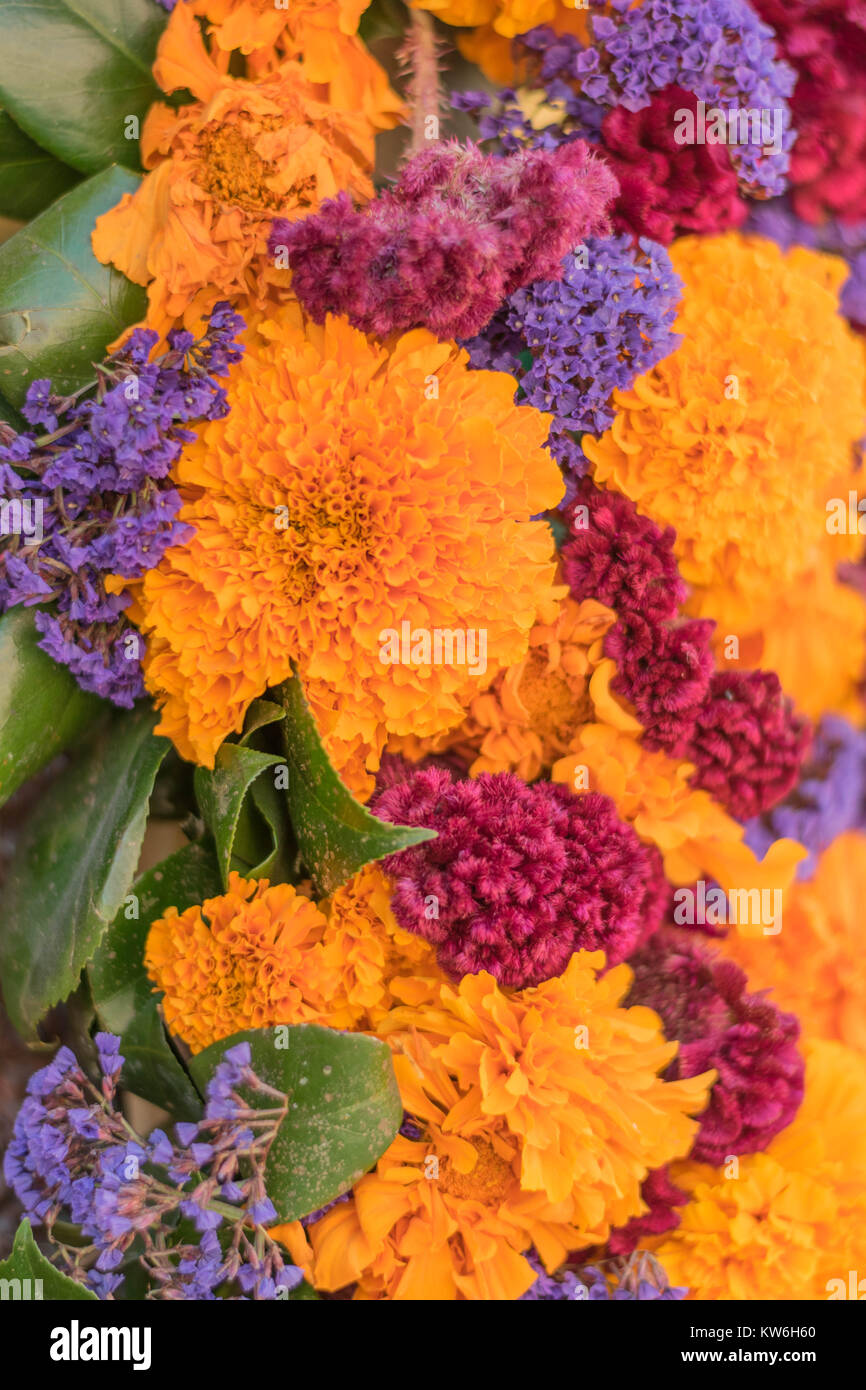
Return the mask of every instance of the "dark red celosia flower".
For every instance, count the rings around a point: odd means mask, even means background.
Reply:
[[[738,820],[745,821],[768,810],[787,795],[798,781],[801,767],[811,747],[812,731],[809,722],[795,713],[792,703],[784,694],[777,675],[771,671],[732,671],[713,674],[708,697],[696,714],[693,741],[687,757],[696,765],[693,784],[712,793]]]
[[[686,620],[674,626],[653,627],[640,619],[636,621],[625,618],[605,636],[604,653],[617,663],[617,673],[611,688],[630,701],[644,729],[643,742],[649,749],[666,751],[671,757],[684,757],[692,745],[697,715],[709,692],[714,666],[710,640],[715,624],[707,619]]]
[[[384,859],[384,869],[395,880],[391,906],[400,925],[435,944],[442,968],[455,977],[487,970],[504,986],[518,989],[560,975],[575,950],[605,950],[609,966],[626,959],[638,938],[655,865],[632,828],[619,819],[611,799],[595,793],[577,795],[565,786],[541,781],[528,786],[513,774],[483,774],[471,781],[453,781],[443,769],[429,768],[375,796],[370,807],[383,820],[436,830],[438,838]]]
[[[485,155],[474,144],[443,143],[413,156],[394,185],[358,212],[345,192],[323,204],[318,213],[295,222],[275,220],[269,242],[272,255],[285,246],[293,276],[292,287],[309,316],[321,323],[329,312],[347,316],[356,327],[379,336],[425,325],[441,339],[469,337],[479,332],[509,295],[535,279],[561,279],[563,257],[586,237],[610,231],[607,209],[618,187],[607,165],[582,141],[566,143],[554,150],[525,150],[503,157]]]
[[[687,1194],[670,1180],[668,1166],[649,1172],[641,1187],[641,1196],[650,1209],[646,1214],[632,1219],[624,1226],[612,1231],[608,1244],[609,1252],[615,1256],[628,1256],[648,1237],[661,1234],[677,1227],[680,1221],[679,1207],[684,1206],[688,1199]]]
[[[646,1005],[660,1014],[667,1038],[679,1040],[679,1051],[664,1075],[670,1080],[692,1077],[711,1069],[719,1071],[691,1155],[699,1161],[720,1165],[727,1157],[761,1151],[793,1120],[803,1098],[804,1064],[797,1047],[800,1029],[795,1015],[784,1013],[760,994],[748,994],[746,974],[733,962],[719,958],[687,932],[667,927],[655,934],[649,944],[629,960],[635,977],[626,1003]]]
[[[671,526],[661,530],[652,520],[640,514],[632,501],[619,493],[597,488],[590,478],[581,479],[575,496],[562,515],[571,537],[560,549],[564,576],[574,599],[593,598],[613,609],[621,619],[636,614],[654,628],[673,617],[686,594],[673,552],[675,534]]]
[[[795,68],[799,77],[791,100],[793,124],[799,135],[791,153],[790,177],[796,214],[815,225],[830,217],[852,223],[866,219],[866,7],[861,0],[753,0],[755,10],[776,30],[779,54]]]
[[[678,145],[675,139],[677,110],[698,109],[695,95],[672,85],[655,94],[649,105],[634,113],[620,106],[610,111],[603,121],[601,151],[619,181],[620,191],[611,211],[615,231],[648,237],[667,246],[677,236],[690,232],[708,234],[741,226],[748,214],[747,204],[738,191],[738,182],[726,145]]]

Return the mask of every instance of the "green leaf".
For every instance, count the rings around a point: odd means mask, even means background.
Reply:
[[[134,1093],[173,1112],[180,1119],[195,1119],[201,1112],[201,1104],[188,1076],[171,1049],[159,1012],[157,997],[143,964],[146,939],[152,923],[171,906],[181,912],[223,892],[215,853],[206,845],[188,844],[139,877],[99,945],[88,968],[91,993],[101,1026],[121,1036],[121,1052],[124,1056],[123,1085]]]
[[[402,1106],[388,1046],[366,1035],[345,1033],[310,1024],[281,1028],[243,1031],[213,1045],[192,1059],[191,1070],[201,1092],[227,1049],[245,1040],[250,1043],[252,1068],[264,1082],[290,1095],[289,1110],[273,1141],[265,1171],[266,1189],[282,1221],[292,1221],[317,1209],[349,1189],[371,1167],[392,1141],[402,1121]],[[259,1107],[273,1105],[273,1099],[247,1091],[251,1103]]]
[[[202,816],[214,837],[218,860],[224,883],[228,884],[228,877],[243,804],[249,787],[265,769],[281,762],[281,757],[238,744],[224,743],[217,752],[214,770],[198,768],[195,775],[195,790]],[[253,864],[257,856],[253,853],[248,863]]]
[[[38,636],[31,611],[17,606],[0,619],[0,806],[21,785],[72,743],[84,730],[109,708],[104,701],[82,691],[66,667],[56,663],[37,646]]]
[[[13,1280],[22,1281],[22,1285],[14,1291],[3,1292],[2,1298],[7,1299],[26,1296],[31,1299],[40,1298],[47,1301],[97,1300],[95,1293],[63,1274],[52,1265],[40,1251],[34,1240],[29,1220],[24,1218],[17,1229],[10,1257],[0,1263],[0,1281]],[[33,1281],[41,1281],[41,1286]]]
[[[17,407],[23,403],[29,383],[35,378],[50,377],[58,394],[70,394],[94,379],[92,364],[103,359],[107,347],[124,329],[144,316],[147,293],[115,270],[98,262],[93,254],[90,239],[96,217],[114,206],[125,192],[135,191],[138,176],[114,166],[76,186],[0,247],[0,392]]]
[[[20,127],[43,148],[82,173],[94,173],[114,162],[139,169],[138,132],[128,139],[128,117],[135,116],[140,126],[148,107],[162,96],[150,72],[166,15],[153,0],[0,0],[0,49],[3,53],[0,99]]]
[[[80,174],[41,148],[19,129],[7,112],[0,110],[0,216],[27,221],[38,214],[54,200],[79,181]]]
[[[149,799],[157,770],[169,746],[166,740],[153,737],[156,716],[147,708],[114,718],[59,777],[24,826],[0,901],[0,970],[8,1013],[20,1034],[30,1037],[47,1009],[74,991],[82,969],[118,912],[132,880],[141,849]]]
[[[256,699],[250,706],[246,714],[243,733],[239,740],[240,745],[248,743],[253,735],[269,725],[282,721],[285,717],[285,711],[282,706],[266,699]]]
[[[435,832],[424,828],[394,825],[377,819],[353,798],[334,770],[324,749],[299,681],[295,677],[280,688],[287,715],[285,732],[289,770],[288,800],[291,818],[305,864],[319,889],[327,895],[347,881],[366,864],[407,847],[436,837]]]

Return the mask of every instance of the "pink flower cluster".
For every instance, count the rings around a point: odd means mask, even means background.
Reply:
[[[358,212],[345,192],[323,205],[319,213],[296,222],[275,221],[268,246],[274,256],[283,248],[293,275],[293,289],[307,313],[318,323],[330,312],[347,316],[359,329],[382,336],[424,325],[442,339],[469,337],[480,331],[508,296],[536,279],[561,279],[563,257],[588,235],[609,233],[607,209],[618,189],[614,175],[580,140],[551,151],[524,150],[505,158],[482,154],[477,146],[448,142],[415,155],[404,168],[396,184]]]

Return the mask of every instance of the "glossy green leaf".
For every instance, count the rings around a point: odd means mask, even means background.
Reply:
[[[29,1220],[24,1217],[17,1229],[11,1254],[5,1261],[0,1262],[0,1280],[2,1284],[4,1300],[16,1299],[58,1301],[96,1300],[95,1293],[65,1275],[53,1266],[40,1251],[34,1240]],[[5,1281],[15,1281],[9,1286]]]
[[[47,1009],[74,991],[83,968],[118,912],[131,884],[142,845],[149,799],[157,769],[169,746],[166,740],[154,737],[155,714],[145,708],[115,718],[88,744],[51,787],[24,826],[0,901],[0,970],[7,1010],[18,1032],[30,1037]]]
[[[4,56],[0,73],[0,100],[19,126],[43,148],[82,173],[94,173],[114,162],[139,169],[138,130],[129,117],[140,125],[150,105],[161,97],[151,71],[158,41],[167,15],[154,0],[0,0],[0,50]]]
[[[225,883],[227,883],[244,800],[251,785],[264,770],[282,761],[278,755],[269,754],[238,744],[224,743],[217,752],[214,770],[198,768],[195,775],[195,791],[202,817],[214,837],[219,865]],[[254,851],[246,851],[247,866],[255,863],[258,857]]]
[[[66,667],[56,663],[37,646],[38,637],[31,610],[17,607],[0,618],[0,806],[21,785],[70,745],[102,714],[107,714],[109,708],[104,701],[82,691]]]
[[[300,1218],[348,1190],[375,1162],[393,1140],[402,1121],[402,1106],[388,1046],[375,1038],[305,1024],[281,1028],[243,1031],[208,1048],[191,1060],[191,1071],[201,1091],[227,1049],[243,1041],[250,1042],[253,1069],[261,1079],[290,1096],[289,1110],[274,1139],[265,1170],[266,1189],[282,1221]],[[275,1103],[250,1091],[250,1102],[260,1107]]]
[[[80,173],[58,160],[30,139],[14,122],[8,112],[0,110],[0,216],[25,221],[35,216],[80,180]]]
[[[173,906],[180,912],[223,892],[218,867],[212,848],[190,843],[137,878],[115,919],[103,937],[87,969],[91,992],[101,1027],[120,1035],[124,1059],[123,1086],[148,1100],[172,1111],[178,1118],[191,1119],[200,1114],[201,1105],[192,1083],[171,1048],[158,1008],[158,1000],[144,966],[145,943],[151,924]]]
[[[347,881],[366,864],[407,847],[435,838],[435,832],[423,828],[394,825],[379,820],[353,798],[334,770],[323,747],[313,718],[298,680],[293,678],[280,688],[287,714],[285,732],[289,770],[288,800],[291,819],[304,861],[318,888],[327,895]]]
[[[138,176],[114,166],[77,185],[0,247],[0,393],[16,406],[22,405],[30,380],[50,377],[58,394],[72,393],[94,379],[93,364],[102,361],[107,345],[145,314],[146,293],[118,272],[98,262],[92,252],[90,239],[96,217],[114,206],[124,193],[136,189]]]
[[[281,705],[265,699],[256,699],[250,706],[246,714],[243,733],[239,740],[239,744],[245,744],[262,729],[268,726],[281,721],[285,718],[285,711]]]

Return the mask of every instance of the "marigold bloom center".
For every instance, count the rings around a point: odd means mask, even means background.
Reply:
[[[213,196],[229,204],[252,208],[278,209],[285,197],[274,191],[267,182],[278,173],[276,164],[266,160],[255,150],[250,136],[242,126],[212,122],[199,133],[197,144],[202,161],[201,184]],[[279,117],[258,117],[257,124],[260,129],[271,130],[279,128]]]
[[[587,693],[578,700],[565,672],[560,669],[550,670],[546,651],[536,648],[530,650],[518,685],[517,694],[529,718],[531,728],[546,743],[567,743],[579,725],[589,717],[591,706]]]
[[[498,1155],[488,1141],[480,1139],[470,1141],[478,1156],[475,1166],[468,1174],[460,1173],[447,1158],[440,1166],[439,1180],[440,1189],[462,1200],[474,1200],[487,1204],[505,1200],[515,1178],[510,1163]]]

